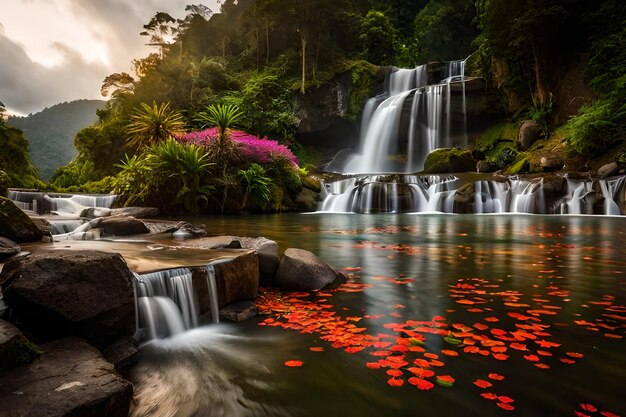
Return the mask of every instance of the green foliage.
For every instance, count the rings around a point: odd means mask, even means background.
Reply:
[[[361,33],[359,37],[362,43],[364,57],[369,61],[378,65],[389,65],[393,64],[397,49],[397,35],[396,30],[387,16],[383,12],[371,9],[363,19],[361,25]]]
[[[533,94],[532,99],[532,104],[527,112],[527,116],[532,120],[536,121],[539,125],[544,135],[547,137],[549,132],[549,121],[554,109],[553,96],[550,92],[548,100],[543,103],[536,99],[536,98]]]
[[[238,171],[238,176],[241,181],[245,191],[242,206],[243,209],[250,203],[252,208],[258,208],[263,209],[270,202],[271,196],[271,191],[270,186],[272,182],[271,178],[267,177],[265,169],[261,166],[253,162],[247,169]]]
[[[8,189],[10,185],[10,179],[8,175],[5,171],[1,170],[0,171],[0,196],[6,196],[7,194]]]
[[[12,117],[8,118],[8,124],[22,130],[29,143],[32,162],[38,170],[42,179],[49,180],[57,168],[70,162],[77,154],[74,144],[74,138],[79,130],[93,123],[97,120],[96,110],[104,108],[105,102],[98,100],[78,100],[70,102],[58,104],[26,117]]]
[[[215,188],[210,184],[203,182],[214,164],[209,161],[209,156],[201,147],[191,144],[182,144],[171,138],[146,148],[143,155],[126,156],[121,162],[115,165],[121,170],[114,180],[115,184],[114,192],[119,195],[122,202],[127,205],[138,204],[155,205],[169,212],[176,211],[182,206],[187,211],[193,213],[199,213],[202,206],[206,206]]]
[[[367,99],[372,96],[373,87],[378,68],[374,65],[366,61],[360,60],[356,61],[350,61],[345,64],[344,70],[351,74],[350,85],[349,115],[356,119],[362,110]]]
[[[448,61],[468,57],[473,51],[472,42],[479,33],[475,25],[476,17],[476,10],[473,0],[431,0],[417,15],[414,20],[415,46],[415,55],[413,65],[420,63],[442,60]]]
[[[501,142],[506,141],[516,143],[519,127],[513,123],[501,123],[489,127],[477,141],[476,144],[477,149],[483,152],[486,152],[492,149]]]
[[[151,106],[145,103],[141,103],[140,108],[131,115],[131,120],[127,127],[128,137],[128,144],[135,149],[156,144],[169,138],[176,134],[182,134],[185,130],[185,125],[182,116],[179,112],[170,110],[170,106],[169,102],[158,104],[155,101]]]
[[[582,107],[579,111],[578,115],[572,117],[564,127],[569,134],[569,143],[576,152],[581,155],[591,157],[596,156],[606,151],[620,142],[624,142],[626,135],[626,105],[623,101],[618,103],[610,98],[598,99],[594,103]]]
[[[29,144],[21,130],[8,126],[4,120],[0,118],[0,166],[7,176],[11,187],[19,187],[30,188],[34,186],[38,181],[37,171],[31,163],[29,155]]]
[[[281,69],[267,69],[252,74],[246,82],[240,92],[230,94],[225,97],[223,101],[237,106],[245,116],[245,121],[248,131],[257,133],[261,136],[265,135],[287,139],[295,138],[295,131],[298,120],[293,112],[292,103],[292,93],[286,81],[281,78]]]

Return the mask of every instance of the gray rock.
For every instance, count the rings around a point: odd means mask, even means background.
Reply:
[[[21,250],[20,246],[16,244],[16,243],[9,239],[4,237],[0,237],[0,260],[6,259],[19,253]]]
[[[111,216],[131,216],[140,219],[150,219],[158,217],[160,213],[159,209],[154,207],[124,207],[124,208],[111,209]]]
[[[67,335],[80,336],[97,345],[105,345],[124,336],[133,336],[135,329],[133,282],[134,278],[126,263],[119,254],[91,251],[54,250],[29,256],[6,264],[0,274],[0,284],[3,288],[5,302],[11,307],[16,316],[28,323],[33,332],[40,338],[45,340]]]
[[[85,232],[95,229],[101,229],[101,236],[129,236],[150,233],[150,229],[140,220],[130,216],[110,216],[96,218],[83,225],[77,233]]]
[[[19,243],[31,242],[40,240],[42,236],[42,232],[25,213],[7,198],[0,196],[0,235]]]
[[[245,321],[257,315],[257,309],[255,304],[251,301],[237,301],[229,304],[221,308],[219,312],[220,318],[234,322],[240,322]]]
[[[83,209],[80,214],[81,218],[93,219],[97,218],[110,216],[112,213],[112,209],[99,207],[88,207],[90,208]]]
[[[525,150],[529,148],[540,136],[542,132],[540,125],[536,121],[530,120],[525,120],[521,125],[519,130],[518,139],[518,145],[521,150]]]
[[[235,301],[252,300],[258,295],[259,283],[259,257],[253,250],[231,249],[227,249],[228,253],[223,254],[226,258],[222,261],[212,263],[215,270],[218,303],[220,307]],[[192,274],[193,286],[198,299],[200,314],[204,314],[211,308],[210,303],[206,268],[201,267],[192,268]]]
[[[274,279],[279,263],[279,249],[278,245],[275,241],[262,237],[215,236],[217,237],[207,237],[194,240],[189,242],[185,242],[183,246],[207,249],[233,249],[240,248],[253,250],[257,253],[259,260],[259,272],[262,285],[273,285]]]
[[[276,276],[276,283],[279,287],[290,290],[303,291],[310,291],[328,288],[334,288],[340,285],[346,281],[346,276],[336,271],[311,252],[301,249],[289,248],[285,252],[280,262]]]
[[[139,361],[139,352],[137,348],[138,345],[136,340],[131,337],[125,337],[104,348],[102,352],[105,359],[112,364],[118,372],[122,373],[128,370],[133,365]]]
[[[0,372],[5,370],[30,363],[41,355],[41,351],[27,339],[23,335],[14,325],[4,320],[0,320]]]
[[[0,375],[0,403],[2,407],[0,415],[11,417],[15,416],[42,417],[127,417],[133,390],[131,383],[121,378],[115,371],[112,365],[104,360],[98,351],[81,339],[67,338],[52,342],[42,346],[44,353],[42,357],[30,365],[13,369]]]
[[[298,211],[303,212],[309,212],[316,211],[317,209],[319,198],[319,194],[316,192],[306,188],[305,188],[296,196],[295,203]]]
[[[609,177],[616,174],[619,170],[619,166],[617,162],[612,162],[610,163],[605,165],[601,167],[598,171],[598,175],[602,178]]]
[[[564,162],[560,157],[551,155],[552,156],[545,156],[540,159],[540,164],[544,172],[548,172],[560,170],[564,167]]]

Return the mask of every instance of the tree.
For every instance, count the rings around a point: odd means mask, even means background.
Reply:
[[[105,98],[110,92],[114,96],[121,94],[128,94],[133,92],[135,84],[135,81],[132,76],[125,72],[120,73],[116,73],[106,76],[103,82],[101,89],[101,95]]]
[[[363,20],[361,26],[361,33],[359,37],[361,41],[365,58],[372,63],[379,65],[392,65],[396,52],[396,31],[388,17],[380,11],[370,10]]]
[[[163,58],[163,47],[170,45],[171,40],[178,31],[177,22],[172,16],[164,12],[157,12],[147,24],[143,25],[144,31],[140,32],[140,36],[149,36],[149,41],[148,45],[152,46],[156,46],[160,48],[160,54]]]
[[[140,108],[131,115],[131,121],[127,126],[128,140],[128,144],[132,147],[137,149],[145,146],[152,145],[165,140],[175,135],[184,133],[185,129],[185,124],[181,114],[176,111],[171,111],[169,102],[158,104],[154,101],[151,107],[145,103],[141,103]]]

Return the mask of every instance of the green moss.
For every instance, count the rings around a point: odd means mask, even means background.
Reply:
[[[526,154],[520,154],[515,162],[511,165],[506,168],[503,173],[506,175],[514,175],[526,173],[530,171],[531,166],[529,158]]]
[[[495,147],[502,142],[511,142],[514,144],[517,140],[519,128],[517,124],[513,123],[502,123],[489,127],[477,141],[476,146],[480,151],[487,152]]]
[[[438,149],[432,152],[428,155],[424,164],[424,168],[423,172],[428,174],[443,173],[466,172],[474,171],[475,167],[475,162],[470,151],[465,149],[452,148],[450,149]]]
[[[43,351],[37,346],[20,334],[19,336],[0,346],[0,370],[4,370],[31,363],[42,355]]]

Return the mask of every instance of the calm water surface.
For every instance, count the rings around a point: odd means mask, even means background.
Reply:
[[[485,416],[516,415],[527,416],[626,415],[624,394],[626,309],[626,219],[605,217],[525,216],[283,214],[267,216],[194,218],[193,223],[204,223],[211,235],[265,236],[277,241],[282,249],[296,247],[310,250],[338,269],[344,269],[351,277],[349,285],[336,292],[297,297],[266,294],[268,313],[241,324],[220,324],[197,329],[173,339],[156,342],[143,348],[144,360],[131,372],[136,391],[135,416]],[[435,387],[422,391],[415,386],[419,374]],[[303,361],[301,367],[285,367],[287,360]]]

